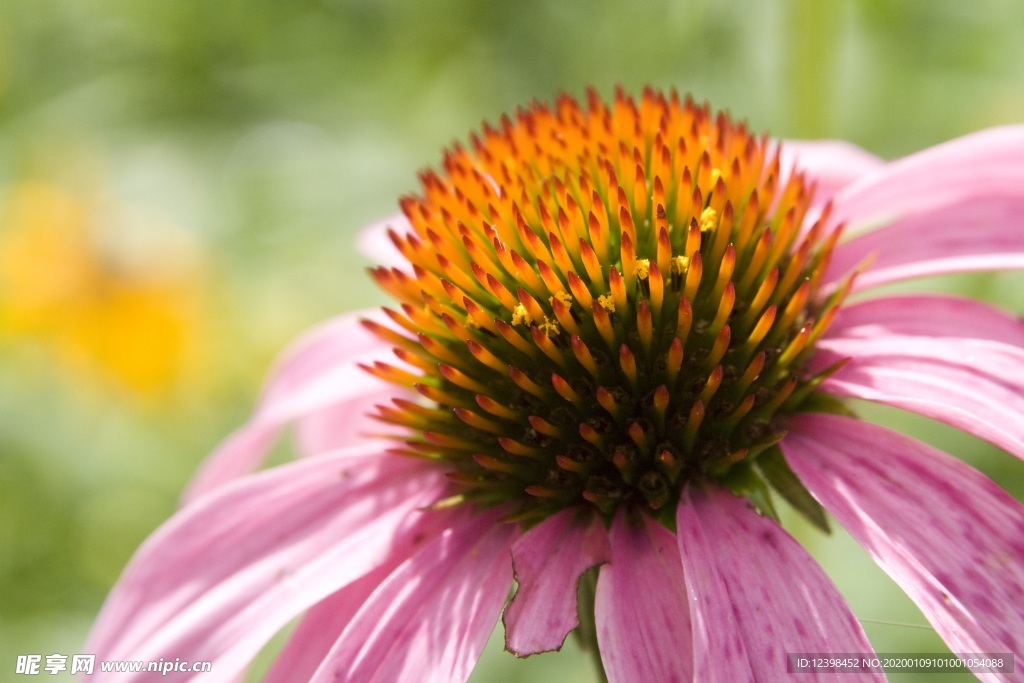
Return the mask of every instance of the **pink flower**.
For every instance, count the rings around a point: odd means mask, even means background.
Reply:
[[[786,677],[787,654],[872,652],[859,623],[817,563],[774,519],[774,496],[824,527],[828,510],[912,598],[954,652],[1024,654],[1024,507],[982,474],[936,449],[854,417],[842,399],[857,398],[892,405],[948,423],[1024,458],[1024,324],[981,303],[944,296],[896,295],[845,302],[846,295],[919,276],[1024,266],[1024,127],[987,130],[887,164],[845,143],[788,143],[781,147],[704,108],[647,91],[642,98],[536,105],[445,156],[444,171],[423,174],[423,195],[402,200],[403,215],[363,239],[397,267],[373,270],[374,278],[402,304],[394,311],[341,316],[302,337],[275,367],[253,418],[212,455],[190,488],[188,504],[141,547],[105,605],[86,648],[102,659],[211,661],[218,681],[236,677],[274,634],[304,612],[266,679],[270,681],[465,681],[499,616],[505,624],[507,650],[521,656],[559,648],[577,622],[577,584],[583,579],[592,598],[580,611],[610,681],[776,681]],[[293,425],[300,454],[314,456],[252,475],[285,425]],[[804,674],[808,680],[883,680],[882,672]],[[366,415],[377,404],[377,419],[394,426],[388,441],[365,435],[383,428]],[[992,673],[986,680],[1024,680],[1021,673]]]

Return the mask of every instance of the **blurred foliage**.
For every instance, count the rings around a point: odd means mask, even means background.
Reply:
[[[198,461],[250,411],[269,359],[299,330],[334,313],[383,301],[361,272],[366,263],[351,247],[359,226],[395,212],[397,196],[416,190],[416,170],[437,162],[443,145],[522,103],[591,85],[608,94],[617,84],[634,91],[646,84],[691,92],[781,137],[840,137],[891,158],[990,125],[1024,120],[1024,5],[1014,0],[906,0],[788,0],[776,3],[695,0],[680,2],[409,0],[163,0],[0,0],[0,667],[12,666],[17,653],[78,652],[92,616],[133,550],[174,508],[177,495]],[[863,618],[924,624],[912,605],[843,534],[826,539],[792,524],[821,558]],[[1022,497],[1022,464],[953,431],[883,410],[871,415],[963,455]],[[495,640],[473,680],[586,681],[591,675],[584,657],[546,655],[518,663]],[[937,651],[942,647],[930,629],[866,623],[877,649]],[[1018,275],[957,277],[942,286],[1017,307]]]

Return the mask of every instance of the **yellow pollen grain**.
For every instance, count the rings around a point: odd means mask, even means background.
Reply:
[[[567,308],[572,306],[573,301],[573,297],[568,293],[564,291],[560,291],[553,296],[549,298],[549,302],[553,303],[555,299],[556,299],[566,306]]]
[[[688,269],[689,263],[689,258],[682,256],[676,256],[671,259],[670,272],[673,275],[684,275]]]
[[[538,328],[548,337],[558,336],[561,332],[561,328],[557,322],[545,316],[544,321]]]
[[[700,230],[702,233],[710,231],[716,228],[718,216],[716,211],[709,207],[703,210],[700,220]]]
[[[634,268],[634,275],[641,280],[645,280],[649,277],[650,267],[650,263],[649,259],[638,259]]]
[[[469,315],[468,314],[465,318],[464,326],[468,329],[476,330],[481,328],[478,322]]]
[[[616,309],[615,308],[615,304],[612,296],[610,295],[602,295],[598,297],[598,302],[600,306],[610,313],[614,313]]]
[[[514,325],[530,325],[533,321],[526,309],[522,304],[518,304],[513,312],[512,323]]]

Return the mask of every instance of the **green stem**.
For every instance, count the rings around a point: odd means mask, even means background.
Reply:
[[[604,669],[598,644],[594,609],[599,567],[593,567],[580,577],[578,589],[578,611],[579,625],[574,632],[576,638],[582,649],[588,652],[596,669],[598,683],[608,683],[608,678]]]

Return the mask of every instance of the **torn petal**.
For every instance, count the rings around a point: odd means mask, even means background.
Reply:
[[[552,516],[526,532],[512,547],[513,566],[519,586],[503,617],[506,635],[506,649],[518,656],[522,656],[560,649],[568,632],[578,625],[577,606],[577,585],[580,577],[587,569],[610,560],[610,548],[604,524],[599,517],[588,510],[569,509]]]

